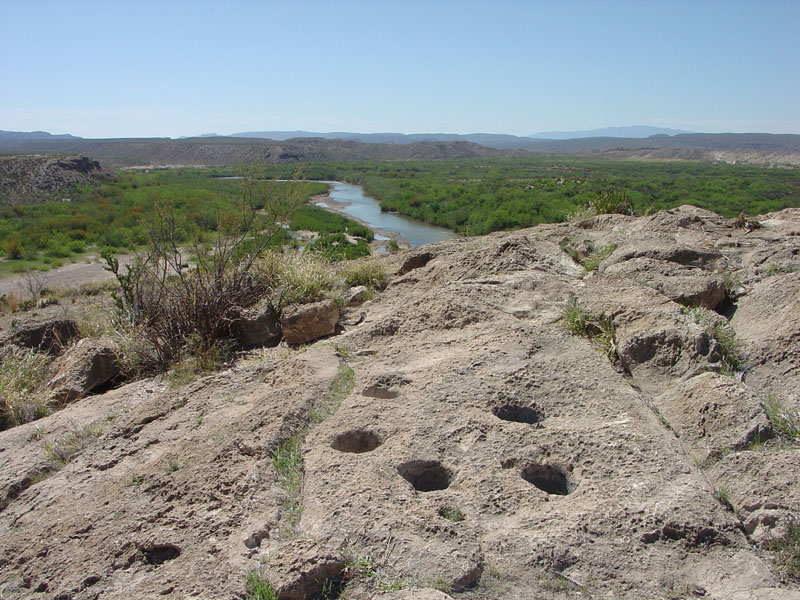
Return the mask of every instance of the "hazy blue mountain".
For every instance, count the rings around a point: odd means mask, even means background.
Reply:
[[[533,134],[527,137],[541,139],[572,139],[594,137],[642,138],[646,138],[655,135],[672,135],[692,133],[684,130],[646,126],[624,126],[620,127],[610,127],[581,131],[550,131]]]
[[[20,141],[59,140],[70,140],[84,139],[79,137],[68,134],[62,134],[54,135],[43,131],[25,132],[5,131],[0,129],[0,140],[7,141]]]

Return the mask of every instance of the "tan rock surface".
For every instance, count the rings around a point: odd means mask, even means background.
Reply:
[[[238,365],[172,392],[155,382],[139,382],[77,402],[43,420],[0,433],[0,589],[6,598],[176,597],[244,598],[247,572],[256,570],[266,578],[294,577],[304,598],[314,597],[309,579],[328,578],[351,598],[461,598],[468,600],[548,598],[679,598],[798,599],[798,585],[774,570],[767,541],[779,538],[799,510],[798,444],[774,436],[761,404],[769,394],[792,407],[799,343],[796,311],[798,209],[762,216],[763,228],[746,234],[707,210],[683,207],[638,219],[616,215],[438,244],[384,259],[398,271],[387,289],[358,309],[358,318],[339,323],[344,333],[297,352],[276,349],[270,360]],[[743,349],[743,363],[730,375],[723,375],[713,336],[685,312],[676,292],[696,275],[705,282],[728,278],[739,290],[722,301]],[[611,362],[594,341],[568,333],[560,317],[571,296],[587,310],[613,319],[618,361]],[[42,454],[42,445],[92,422],[102,430],[57,472]],[[302,441],[302,483],[294,500],[273,463],[273,452],[298,433]],[[565,237],[618,246],[595,274],[587,275],[558,245]],[[344,360],[353,370],[353,387],[332,415],[321,421],[315,410],[329,395]],[[668,285],[656,290],[618,266],[632,260],[637,274],[651,266]],[[311,575],[317,564],[334,564],[329,574]]]

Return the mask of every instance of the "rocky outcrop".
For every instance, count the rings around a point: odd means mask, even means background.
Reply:
[[[334,333],[339,316],[339,309],[333,300],[325,300],[319,302],[302,305],[294,305],[289,307],[283,312],[280,322],[283,335],[288,344],[303,344]]]
[[[41,203],[55,199],[63,199],[62,195],[69,195],[74,185],[88,185],[100,179],[108,178],[111,174],[103,169],[99,163],[85,156],[36,155],[0,156],[0,204],[4,205]]]
[[[0,340],[0,345],[4,346],[11,345],[32,349],[53,354],[59,354],[72,340],[79,335],[78,325],[73,319],[65,318],[55,318],[44,321],[29,320],[15,327]]]
[[[191,597],[245,597],[248,579],[270,582],[281,594],[310,598],[322,590],[352,598],[626,598],[799,599],[798,583],[774,563],[775,551],[800,513],[799,448],[786,419],[799,419],[800,325],[798,315],[800,210],[790,209],[758,218],[763,227],[747,232],[706,211],[685,207],[641,218],[618,215],[443,243],[382,259],[397,272],[388,288],[358,309],[358,318],[340,320],[337,337],[301,349],[275,348],[174,391],[156,381],[143,381],[82,399],[37,422],[0,432],[0,576],[4,597]],[[612,247],[591,272],[561,248],[566,237],[583,249]],[[84,440],[58,470],[42,450],[65,440]],[[564,316],[577,310],[584,328],[567,329]],[[712,309],[719,280],[726,297]]]

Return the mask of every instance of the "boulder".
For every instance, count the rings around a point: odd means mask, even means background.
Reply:
[[[1,345],[6,346],[11,344],[25,348],[29,348],[53,354],[58,354],[66,347],[71,339],[79,336],[78,324],[73,319],[65,318],[56,318],[43,321],[26,322],[15,328],[0,341]]]
[[[118,361],[118,347],[114,341],[109,338],[102,338],[98,340],[86,338],[80,341],[70,348],[51,365],[51,374],[47,386],[59,402],[66,403],[79,399],[103,384],[107,383],[120,374],[120,367]]]
[[[302,600],[313,597],[320,593],[327,582],[339,578],[344,571],[346,562],[341,554],[307,539],[299,539],[281,545],[269,559],[267,570],[268,579],[277,593],[280,600]]]
[[[276,346],[281,340],[281,325],[278,316],[273,308],[266,302],[244,311],[234,323],[232,329],[235,337],[239,345],[246,348],[265,346]]]
[[[325,300],[317,303],[290,306],[283,314],[280,321],[284,338],[288,344],[299,344],[306,343],[333,333],[339,316],[339,309],[332,300]]]

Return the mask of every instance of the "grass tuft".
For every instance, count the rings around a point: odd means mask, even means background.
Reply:
[[[787,407],[783,402],[773,395],[771,395],[761,404],[770,423],[775,431],[781,436],[790,440],[797,440],[800,435],[800,410]]]
[[[588,338],[607,356],[610,361],[615,362],[619,360],[615,327],[612,317],[603,314],[595,315],[580,306],[576,298],[571,297],[561,315],[561,320],[565,327],[573,334]]]
[[[800,580],[800,519],[794,517],[788,524],[786,536],[779,540],[773,540],[768,546],[775,554],[774,564],[777,571],[785,578],[796,581]]]
[[[271,583],[264,579],[258,571],[250,571],[247,573],[246,590],[246,600],[278,600],[279,597]]]
[[[4,357],[0,363],[0,430],[6,429],[44,417],[52,411],[52,401],[47,393],[38,389],[45,377],[50,358],[47,354],[29,350],[18,350]]]
[[[92,423],[66,432],[61,436],[53,440],[45,440],[42,446],[45,458],[57,469],[63,467],[75,457],[82,450],[88,446],[97,438],[102,435],[103,431],[100,425]]]
[[[683,307],[683,313],[689,317],[696,323],[704,327],[708,335],[717,342],[722,366],[721,373],[727,375],[733,375],[742,363],[742,353],[733,328],[727,323],[714,319],[711,312],[701,307]]]

